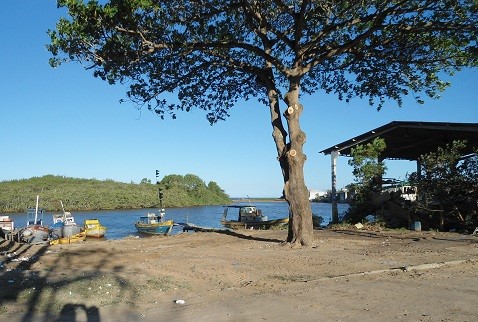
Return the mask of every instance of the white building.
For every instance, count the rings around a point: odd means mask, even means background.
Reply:
[[[313,189],[311,190],[309,190],[309,200],[313,200],[317,199],[326,195],[326,193],[325,191],[321,191]]]

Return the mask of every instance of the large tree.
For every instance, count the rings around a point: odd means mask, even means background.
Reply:
[[[175,119],[177,110],[204,109],[211,124],[225,119],[236,102],[256,97],[269,108],[272,133],[284,182],[283,194],[289,205],[290,224],[287,242],[308,245],[313,241],[311,212],[303,170],[306,159],[303,149],[306,138],[299,121],[304,108],[300,99],[301,93],[311,94],[319,90],[337,95],[347,101],[354,97],[368,98],[371,104],[380,108],[386,99],[396,100],[400,106],[403,96],[412,95],[421,103],[423,96],[436,97],[447,85],[439,76],[450,74],[464,66],[476,66],[477,0],[451,1],[447,0],[303,1],[275,0],[121,0],[101,1],[59,0],[58,5],[67,9],[70,18],[58,21],[56,30],[50,31],[51,43],[48,47],[52,54],[51,65],[56,66],[67,61],[81,62],[96,75],[110,83],[129,82],[128,98],[162,117],[169,114]],[[177,99],[169,100],[172,92]]]

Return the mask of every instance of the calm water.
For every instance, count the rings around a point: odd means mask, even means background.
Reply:
[[[105,239],[120,239],[129,236],[139,236],[134,225],[141,215],[159,210],[155,209],[115,210],[89,211],[76,211],[72,212],[76,222],[81,225],[85,219],[99,219],[102,224],[108,228]],[[165,219],[173,219],[175,223],[188,222],[201,226],[217,228],[222,228],[220,222],[223,212],[223,206],[200,206],[196,207],[174,208],[167,208],[166,211]],[[287,217],[288,211],[286,202],[255,202],[254,204],[270,219],[275,219]],[[325,203],[311,203],[313,214],[323,217],[325,226],[331,219],[331,204]],[[25,226],[26,222],[26,213],[8,214],[15,222],[15,227],[18,228]],[[43,219],[45,225],[51,225],[53,222],[51,212],[45,212]],[[338,207],[339,214],[344,212],[350,207],[346,204],[339,204]],[[175,226],[173,229],[172,234],[182,233],[182,228]],[[230,213],[228,218],[232,219],[234,216]]]

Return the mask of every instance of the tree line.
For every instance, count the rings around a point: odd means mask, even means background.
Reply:
[[[117,182],[111,179],[103,180],[74,178],[62,176],[48,175],[26,179],[4,181],[0,182],[0,212],[22,212],[31,207],[35,207],[36,195],[40,196],[40,207],[50,211],[60,211],[62,201],[66,211],[83,210],[138,209],[160,207],[159,191],[162,195],[162,204],[164,208],[224,204],[230,203],[230,198],[213,180],[207,184],[197,176],[192,174],[185,175],[168,175],[156,184],[151,184],[149,180],[142,179],[141,184]]]

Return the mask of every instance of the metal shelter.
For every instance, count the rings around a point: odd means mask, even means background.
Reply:
[[[394,121],[321,151],[319,152],[326,155],[331,154],[332,172],[332,204],[333,212],[332,217],[334,221],[338,219],[337,205],[335,200],[336,188],[336,160],[339,155],[351,156],[352,149],[358,145],[364,145],[371,142],[378,137],[384,139],[387,148],[383,151],[381,158],[388,159],[418,161],[421,155],[436,151],[438,147],[443,147],[447,144],[457,140],[467,140],[467,146],[465,150],[465,155],[473,153],[473,147],[478,147],[478,123],[459,123],[437,122]]]

